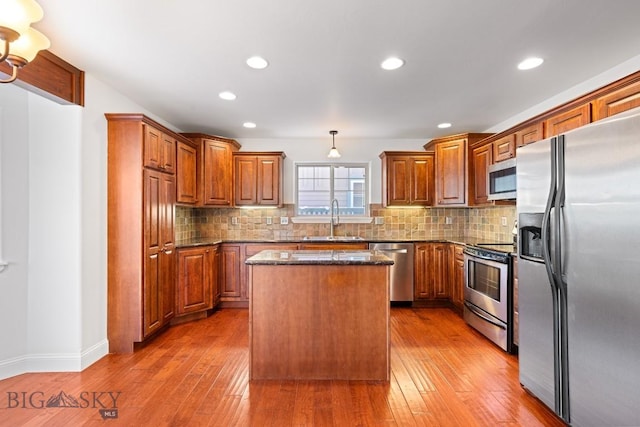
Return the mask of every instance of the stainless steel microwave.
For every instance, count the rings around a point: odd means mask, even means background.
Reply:
[[[516,200],[516,159],[514,158],[505,161],[499,162],[490,166],[488,170],[488,183],[489,191],[488,200]]]

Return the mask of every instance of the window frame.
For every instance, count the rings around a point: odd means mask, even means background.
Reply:
[[[325,223],[330,221],[331,217],[329,214],[301,215],[298,213],[299,203],[299,167],[330,167],[330,196],[332,201],[335,193],[334,182],[334,170],[341,167],[360,168],[364,168],[365,172],[363,197],[364,197],[364,214],[340,214],[340,223],[369,223],[373,220],[370,216],[370,189],[371,167],[370,162],[347,162],[343,163],[331,162],[294,162],[294,216],[291,220],[295,223]]]

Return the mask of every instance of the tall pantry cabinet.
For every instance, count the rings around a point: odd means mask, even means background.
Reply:
[[[176,196],[175,165],[177,141],[185,139],[141,114],[106,114],[108,125],[108,327],[109,352],[128,353],[134,351],[134,343],[142,342],[169,323],[175,312],[175,263],[174,223]]]

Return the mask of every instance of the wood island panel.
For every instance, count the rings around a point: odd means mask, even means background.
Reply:
[[[390,370],[389,355],[390,349],[389,314],[389,265],[251,265],[250,326],[250,379],[309,379],[370,380],[389,381]]]

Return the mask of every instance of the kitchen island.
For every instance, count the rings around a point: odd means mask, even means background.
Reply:
[[[247,259],[246,264],[250,266],[250,339],[250,379],[303,379],[376,380],[389,381],[390,370],[389,313],[389,288],[391,259],[376,251],[321,250],[317,251],[283,251],[265,250]]]

